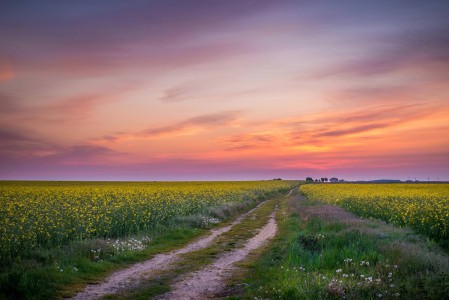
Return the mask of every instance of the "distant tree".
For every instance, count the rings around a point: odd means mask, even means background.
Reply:
[[[320,181],[323,182],[325,181],[325,178],[321,178]]]
[[[343,179],[339,179],[338,182],[345,182],[345,180]]]
[[[313,182],[314,181],[312,177],[307,177],[306,180],[306,182]]]
[[[282,180],[282,178],[275,178],[272,180]]]
[[[329,181],[333,183],[338,182],[338,178],[334,177],[332,179],[331,177]]]
[[[319,182],[319,179],[315,179],[315,182]]]
[[[324,181],[327,182],[328,182],[328,178],[324,178]]]

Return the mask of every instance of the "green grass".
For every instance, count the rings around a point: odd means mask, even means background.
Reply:
[[[408,230],[397,228],[376,220],[361,220],[354,217],[350,218],[340,212],[316,202],[306,201],[301,195],[282,202],[278,217],[279,233],[268,251],[255,256],[241,266],[244,268],[229,281],[229,299],[340,299],[421,299],[444,299],[449,293],[449,258],[436,244]]]

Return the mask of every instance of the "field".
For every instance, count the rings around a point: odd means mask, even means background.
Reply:
[[[104,277],[108,273],[129,263],[144,260],[159,252],[178,248],[195,238],[207,233],[207,229],[250,209],[263,200],[278,193],[287,191],[298,183],[294,181],[193,182],[25,182],[5,181],[0,183],[0,298],[46,299],[61,296],[64,290],[71,287]]]
[[[448,239],[449,184],[303,184],[298,181],[271,180],[267,181],[224,182],[0,182],[0,232],[1,248],[0,299],[58,299],[76,296],[80,299],[149,299],[160,296],[164,299],[202,299],[208,297],[235,299],[407,299],[414,297],[421,299],[443,299],[449,292],[449,267],[448,250],[445,243]]]
[[[234,203],[262,198],[276,191],[288,189],[293,183],[284,181],[267,181],[263,182],[167,182],[161,183],[123,182],[110,183],[102,182],[0,182],[0,254],[3,262],[39,247],[49,248],[64,245],[72,241],[93,238],[110,238],[151,231],[159,226],[180,217],[197,214],[203,214],[209,208],[216,206],[230,205]],[[204,222],[215,220],[205,217]]]
[[[407,226],[412,228],[419,232],[437,240],[444,241],[449,239],[449,184],[320,184],[318,185],[312,184],[301,186],[301,191],[310,199],[339,205],[346,209],[360,216],[378,218],[401,227]]]

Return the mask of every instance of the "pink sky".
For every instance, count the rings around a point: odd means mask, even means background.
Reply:
[[[137,180],[225,180],[321,177],[337,176],[347,179],[376,179],[381,178],[449,180],[449,6],[446,1],[381,1],[361,3],[357,1],[193,1],[112,1],[107,5],[99,1],[82,1],[65,5],[52,2],[3,2],[0,10],[0,179]]]

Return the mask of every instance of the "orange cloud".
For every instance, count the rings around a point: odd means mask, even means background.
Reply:
[[[408,166],[414,163],[407,158],[433,153],[437,154],[449,147],[449,139],[440,135],[447,130],[449,126],[443,127],[449,117],[449,106],[421,103],[422,104],[399,105],[395,104],[369,107],[348,112],[343,110],[330,112],[312,114],[281,120],[277,120],[263,124],[263,128],[258,128],[261,124],[241,126],[245,133],[228,137],[224,136],[217,146],[223,148],[207,153],[204,157],[217,160],[232,161],[236,159],[244,159],[260,166],[285,169],[306,168],[325,170],[343,168],[373,168],[399,166]],[[393,157],[397,157],[400,152],[405,156],[400,159],[389,159]]]
[[[281,125],[291,129],[290,136],[293,143],[302,142],[314,142],[319,143],[334,138],[354,138],[354,136],[364,136],[380,131],[395,128],[402,124],[424,119],[429,120],[430,116],[438,112],[438,106],[431,104],[419,103],[415,104],[401,105],[397,104],[389,105],[373,106],[351,111],[339,111],[319,113],[305,116],[299,118],[286,121]]]

